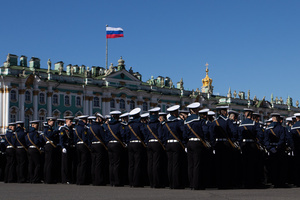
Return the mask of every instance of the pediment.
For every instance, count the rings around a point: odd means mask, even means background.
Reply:
[[[141,82],[140,80],[128,72],[129,71],[124,70],[120,70],[122,71],[115,72],[110,74],[103,79],[115,79],[119,81],[125,81],[123,82],[130,81]]]

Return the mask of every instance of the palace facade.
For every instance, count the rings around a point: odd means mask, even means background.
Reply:
[[[203,84],[201,88],[192,91],[184,89],[184,84],[182,79],[174,84],[171,78],[160,76],[156,78],[152,77],[146,81],[142,81],[142,75],[138,72],[134,72],[131,67],[128,71],[125,67],[125,62],[121,57],[118,61],[118,66],[111,65],[108,69],[94,66],[90,67],[74,65],[67,65],[66,67],[62,61],[55,63],[53,67],[49,58],[43,69],[39,58],[33,57],[28,62],[26,56],[20,56],[8,54],[6,60],[0,70],[1,79],[0,86],[0,97],[2,105],[0,108],[0,132],[4,132],[9,122],[20,121],[25,121],[25,125],[28,126],[29,121],[37,119],[44,121],[47,116],[54,116],[58,118],[62,118],[69,115],[77,116],[83,114],[92,115],[99,112],[107,116],[111,110],[119,110],[123,112],[127,112],[134,108],[140,107],[144,113],[151,108],[158,106],[165,112],[168,107],[176,104],[181,105],[181,109],[185,109],[188,104],[196,101],[200,102],[203,107],[213,110],[219,105],[229,105],[231,109],[241,111],[246,107],[252,108],[261,115],[261,120],[267,119],[272,112],[278,112],[285,116],[291,116],[296,112],[300,112],[298,100],[294,108],[291,97],[289,97],[285,103],[281,98],[272,99],[270,103],[264,99],[259,100],[255,97],[250,100],[250,91],[248,91],[247,98],[244,92],[232,93],[230,88],[226,96],[213,95],[212,79],[208,75],[208,65],[206,65],[206,75],[202,82]]]

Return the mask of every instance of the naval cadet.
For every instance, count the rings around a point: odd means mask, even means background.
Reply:
[[[57,147],[58,133],[54,128],[55,123],[56,119],[55,117],[47,117],[47,121],[48,127],[45,127],[45,128],[43,132],[43,138],[45,143],[44,148],[45,153],[44,172],[44,183],[50,184],[57,183],[57,175],[56,171],[57,171],[56,165],[57,151]]]
[[[159,120],[162,125],[165,123],[166,119],[167,113],[163,112],[159,112],[158,116],[159,115],[158,121]]]
[[[145,142],[147,143],[148,171],[148,176],[151,189],[152,188],[160,188],[164,187],[164,176],[163,171],[164,173],[163,159],[165,147],[162,143],[161,138],[162,140],[161,131],[161,125],[158,119],[159,115],[160,107],[156,107],[149,110],[148,110],[150,114],[150,119],[148,123],[146,124],[145,131],[146,137]]]
[[[65,122],[64,126],[59,127],[59,144],[61,148],[61,180],[62,184],[65,184],[76,183],[76,169],[77,165],[76,160],[76,151],[74,141],[73,123],[72,122],[74,118],[73,116],[67,116],[64,118]]]
[[[0,181],[4,181],[5,168],[6,164],[6,160],[5,149],[6,149],[5,142],[5,133],[0,133]]]
[[[88,136],[88,130],[86,126],[88,117],[87,115],[83,115],[78,117],[79,121],[78,124],[75,129],[74,140],[76,146],[78,162],[77,171],[77,185],[88,185],[90,182],[90,165],[89,167],[90,159],[90,142]]]
[[[125,135],[127,136],[127,140],[126,141],[128,145],[128,171],[129,185],[132,187],[144,187],[145,182],[144,178],[145,179],[144,175],[146,171],[144,171],[146,166],[145,164],[146,158],[146,152],[145,137],[144,126],[140,121],[140,115],[141,109],[139,108],[135,108],[129,112],[129,114],[131,118],[126,127],[124,131]]]
[[[30,183],[41,183],[41,152],[40,148],[42,147],[42,139],[38,132],[39,125],[40,121],[39,120],[35,120],[30,122],[31,126],[25,138],[27,146],[28,146],[28,159],[29,163],[28,167],[29,173],[29,179]]]
[[[125,112],[127,113],[123,113],[121,116],[120,114],[121,124],[126,125],[128,124],[129,118],[129,112]]]
[[[168,117],[162,128],[163,142],[166,146],[167,155],[168,159],[168,169],[169,187],[172,189],[183,189],[185,185],[183,179],[183,165],[182,160],[184,159],[185,147],[182,142],[184,129],[183,125],[183,121],[179,119],[179,113],[178,111],[180,107],[179,105],[175,105],[167,109],[168,112],[170,112]]]
[[[112,186],[121,187],[119,186],[124,186],[124,175],[122,170],[124,167],[124,163],[122,162],[122,158],[126,155],[124,154],[125,148],[125,143],[124,145],[125,138],[122,131],[124,128],[122,124],[120,123],[119,118],[122,112],[118,111],[111,111],[110,114],[110,120],[108,120],[104,125],[103,123],[103,127],[105,131],[105,141],[107,142],[109,161],[109,175],[110,185]]]
[[[144,113],[140,115],[140,119],[141,123],[146,124],[148,123],[149,119],[149,113],[147,112],[148,113]]]
[[[285,184],[286,179],[285,158],[285,151],[286,131],[284,127],[280,124],[280,114],[278,113],[272,113],[271,116],[272,116],[272,120],[273,122],[266,128],[264,141],[265,145],[268,150],[270,154],[269,159],[270,169],[271,183],[273,183],[274,187],[287,187],[286,182]]]
[[[229,123],[228,114],[227,110],[229,106],[220,106],[215,108],[218,110],[219,117],[215,121],[211,123],[210,128],[211,139],[211,143],[215,153],[216,169],[216,173],[217,187],[220,189],[225,189],[232,188],[233,183],[232,182],[233,166],[232,168],[233,162],[233,155],[232,157],[233,152],[239,148],[232,142],[233,136],[237,134],[235,134],[235,130],[231,123]]]
[[[5,169],[4,182],[7,183],[15,183],[17,178],[16,177],[16,150],[15,137],[16,123],[9,123],[8,126],[8,128],[5,135],[6,156],[6,165]]]
[[[201,189],[205,189],[207,181],[206,180],[206,174],[208,166],[207,157],[207,150],[209,147],[206,142],[209,138],[205,138],[203,127],[203,123],[199,115],[200,105],[199,101],[188,105],[187,107],[190,111],[190,114],[184,122],[184,131],[183,138],[188,141],[187,144],[188,171],[189,181],[191,189],[197,190]]]
[[[292,136],[293,141],[293,145],[291,146],[294,153],[294,164],[295,168],[294,172],[295,172],[294,178],[294,182],[297,187],[300,187],[300,173],[299,169],[300,163],[300,113],[295,113],[294,116],[296,117],[296,121],[294,125],[290,128],[290,132]]]
[[[95,119],[90,126],[88,133],[89,135],[89,139],[91,143],[91,151],[92,161],[91,166],[92,184],[95,185],[106,185],[105,174],[105,167],[107,162],[106,157],[107,159],[106,153],[107,155],[107,148],[105,140],[105,133],[101,123],[103,118],[103,116],[99,113],[98,112]]]
[[[26,134],[23,121],[17,121],[16,124],[17,125],[15,133],[16,154],[17,167],[16,165],[17,173],[18,183],[26,183],[27,179],[28,165],[27,151],[28,151],[25,138]]]
[[[238,129],[238,140],[240,144],[243,153],[242,156],[242,177],[243,183],[245,188],[254,188],[259,186],[261,173],[260,167],[263,167],[259,162],[261,161],[260,156],[260,149],[259,139],[261,135],[259,125],[254,121],[252,119],[253,110],[246,108],[244,110],[245,119],[241,123]]]

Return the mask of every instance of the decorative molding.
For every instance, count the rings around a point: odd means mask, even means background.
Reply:
[[[144,102],[142,101],[137,101],[137,105],[143,105]]]
[[[38,90],[34,90],[33,93],[34,96],[39,94],[39,91]]]
[[[127,97],[126,94],[122,94],[121,97],[122,98],[126,98]]]
[[[19,95],[24,94],[26,90],[24,89],[20,89],[18,90],[19,94]]]
[[[135,101],[136,99],[136,97],[131,97],[131,100]]]
[[[47,92],[47,97],[52,97],[53,93],[54,92]]]

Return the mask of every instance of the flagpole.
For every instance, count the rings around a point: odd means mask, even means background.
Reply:
[[[106,35],[106,71],[108,68],[108,39]],[[105,26],[108,27],[108,25]]]

